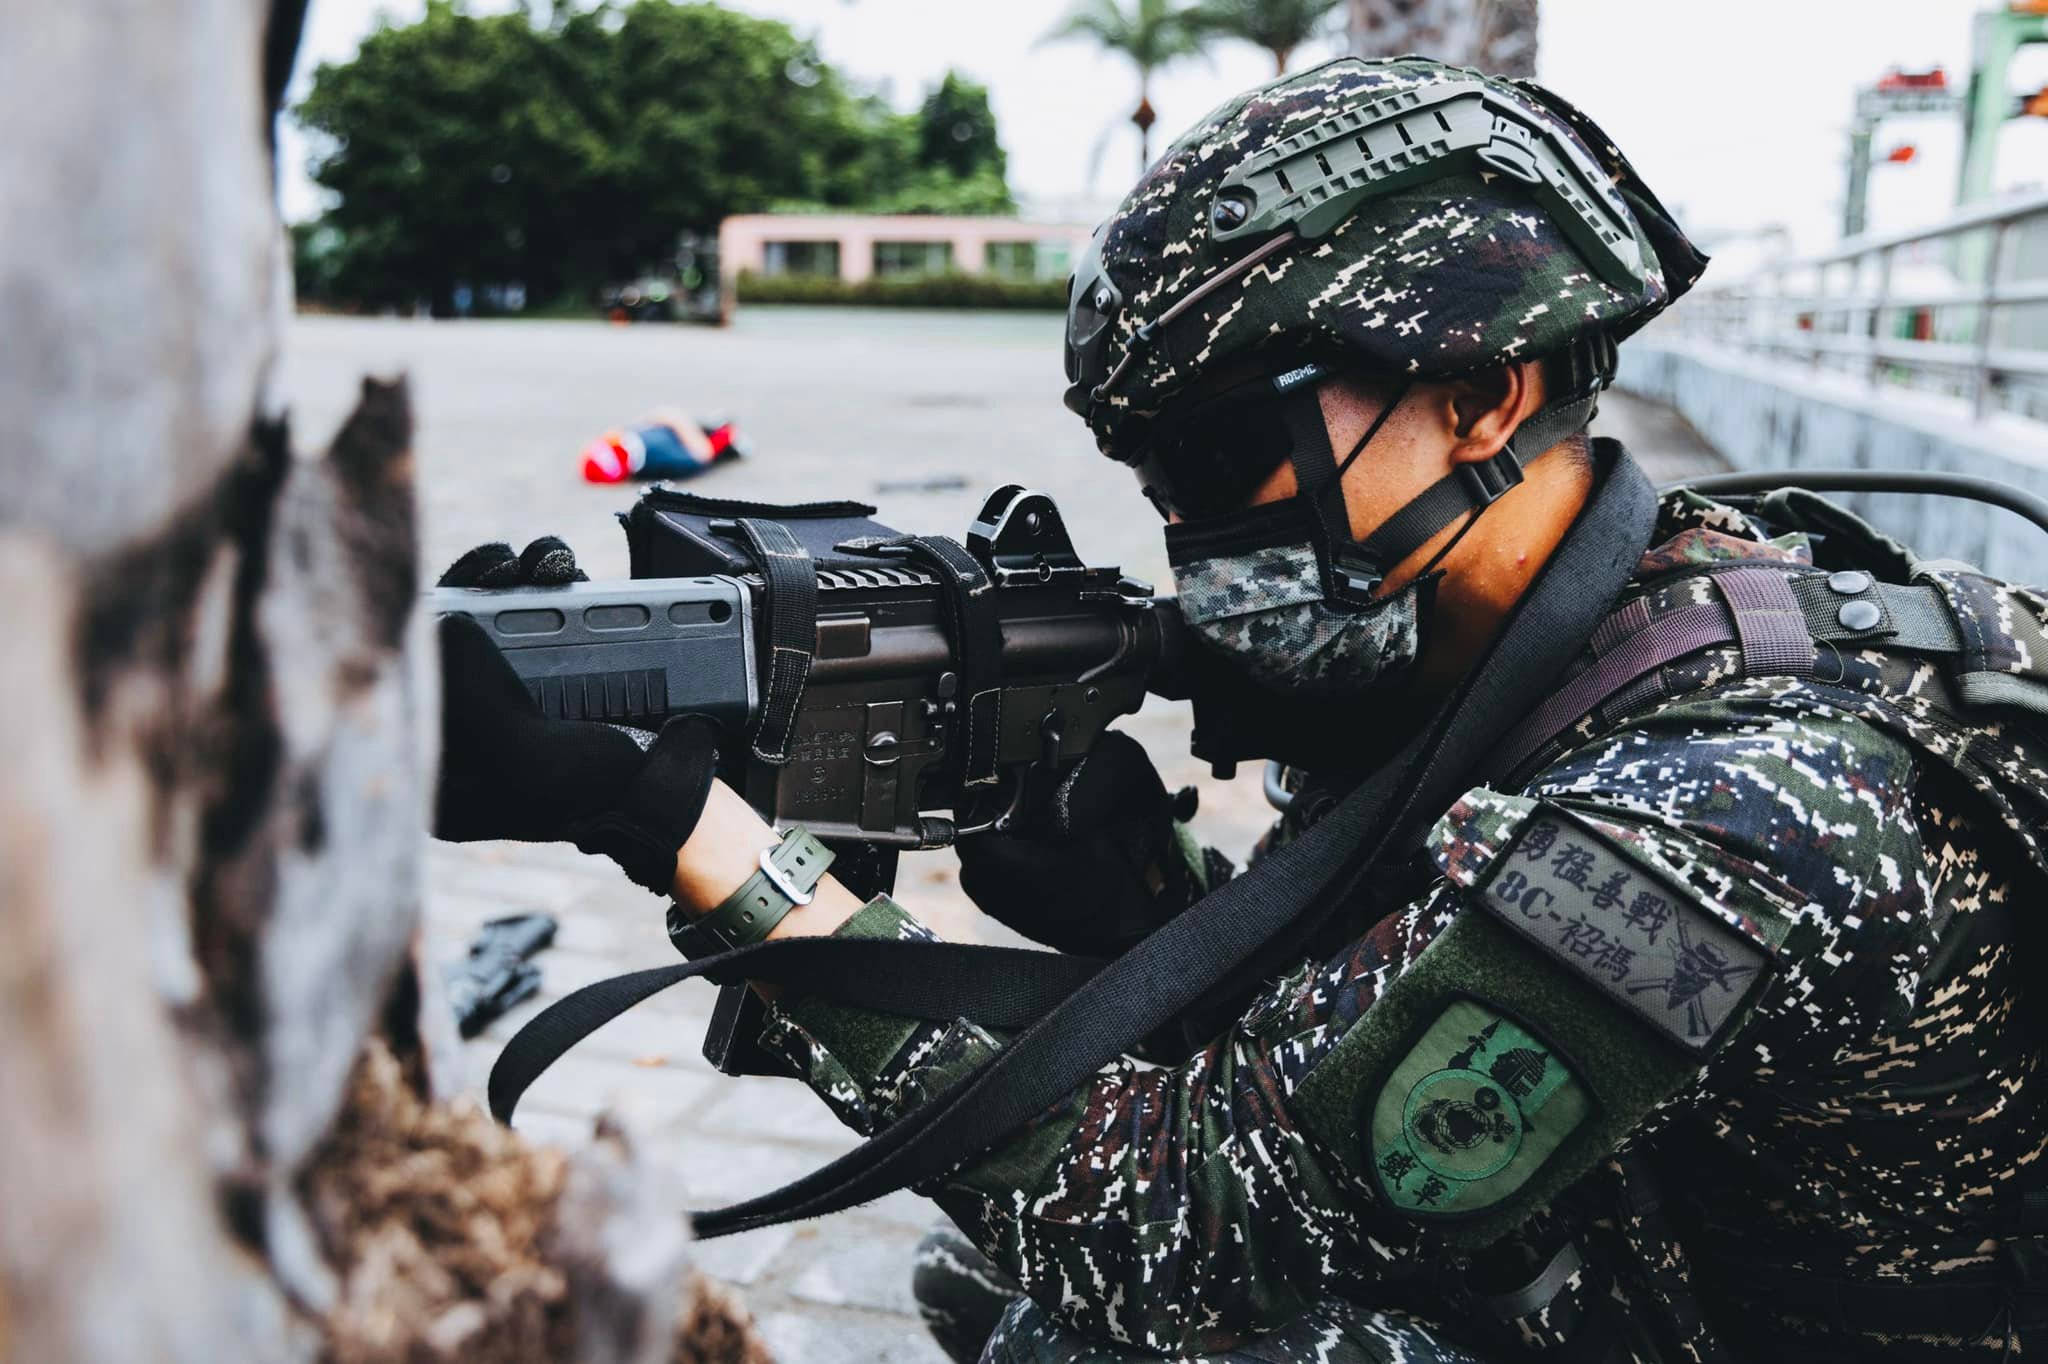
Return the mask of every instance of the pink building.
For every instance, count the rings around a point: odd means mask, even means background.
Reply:
[[[730,313],[737,276],[742,270],[764,275],[807,275],[856,281],[878,276],[945,273],[994,274],[1013,279],[1065,278],[1091,235],[1091,226],[978,216],[820,214],[762,214],[727,217],[719,228],[719,256],[725,312]]]

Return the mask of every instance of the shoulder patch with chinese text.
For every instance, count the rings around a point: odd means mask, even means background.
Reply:
[[[1487,871],[1479,894],[1482,905],[1499,920],[1680,1046],[1703,1055],[1717,1044],[1757,984],[1770,975],[1773,963],[1768,949],[1735,929],[1674,880],[1558,808],[1540,804]]]

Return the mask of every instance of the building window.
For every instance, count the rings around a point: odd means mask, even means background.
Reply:
[[[900,242],[878,241],[873,244],[873,273],[878,277],[900,277],[942,274],[953,269],[953,251],[951,242]]]
[[[1013,280],[1028,280],[1038,277],[1038,248],[1035,242],[1020,242],[989,242],[986,248],[986,270],[990,275]]]
[[[840,247],[837,241],[768,241],[763,244],[763,260],[762,273],[767,276],[797,276],[835,278],[840,277]]]

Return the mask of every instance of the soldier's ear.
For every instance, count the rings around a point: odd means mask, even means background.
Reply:
[[[1452,463],[1473,463],[1493,458],[1505,447],[1518,426],[1541,407],[1545,398],[1541,364],[1523,360],[1441,384],[1444,420],[1454,443],[1449,455]]]

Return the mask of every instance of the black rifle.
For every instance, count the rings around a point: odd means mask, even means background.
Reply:
[[[765,556],[751,538],[803,524],[797,515],[667,495],[695,515],[681,515],[650,496],[637,511],[669,544],[707,543],[763,570],[497,590],[442,588],[430,594],[433,611],[472,616],[494,640],[547,715],[656,728],[669,716],[704,712],[725,724],[719,771],[770,823],[803,824],[840,854],[834,872],[862,896],[890,889],[899,850],[942,847],[963,834],[1012,829],[1061,773],[1083,758],[1115,718],[1138,709],[1152,680],[1176,664],[1182,630],[1172,602],[1112,567],[1088,567],[1079,558],[1050,498],[1010,485],[991,494],[961,545],[882,533],[857,543]],[[733,1053],[732,1015],[754,997],[728,986],[706,1052],[734,1071],[760,1062]],[[794,680],[778,662],[793,638],[811,644],[808,670]],[[635,565],[705,562],[650,554],[635,541]],[[729,505],[758,517],[717,515]],[[792,556],[804,578],[787,577]],[[831,512],[869,510],[838,503]]]

